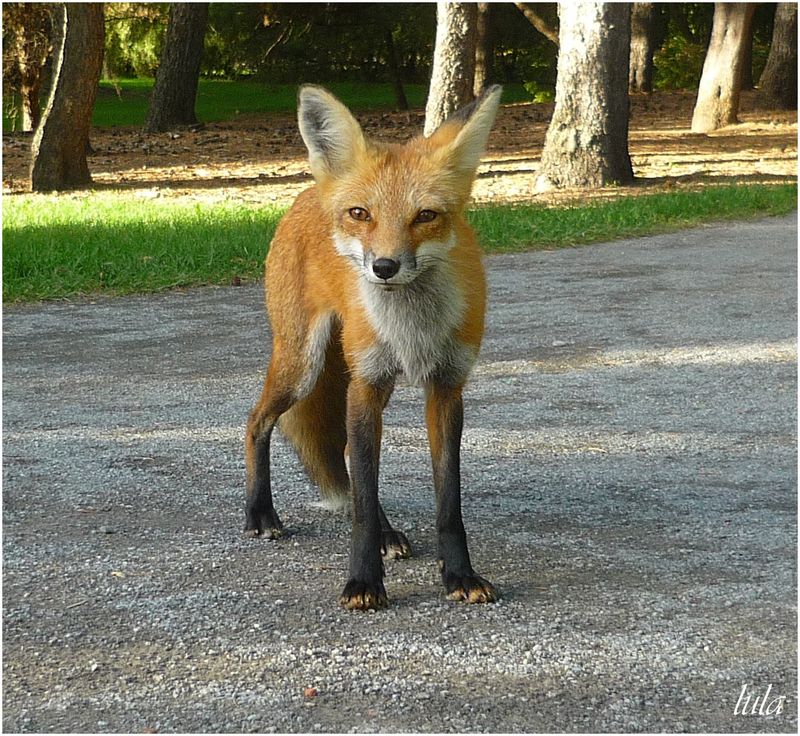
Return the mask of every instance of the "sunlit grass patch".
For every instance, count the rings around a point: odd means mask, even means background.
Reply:
[[[285,208],[227,203],[203,204],[165,198],[146,199],[119,192],[80,194],[6,196],[3,201],[3,300],[9,302],[59,298],[96,293],[118,294],[159,291],[167,288],[231,283],[234,279],[249,281],[261,278],[267,248]],[[698,192],[680,192],[626,197],[567,206],[519,205],[483,206],[470,211],[468,215],[486,252],[505,252],[570,246],[671,231],[713,221],[736,220],[789,213],[797,207],[797,185],[712,187]]]

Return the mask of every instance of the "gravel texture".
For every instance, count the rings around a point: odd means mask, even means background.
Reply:
[[[381,491],[387,512],[416,548],[414,559],[386,563],[390,609],[375,613],[345,612],[335,602],[347,575],[348,517],[318,508],[316,495],[283,440],[274,442],[275,502],[291,535],[276,542],[243,539],[243,426],[260,388],[269,342],[259,285],[7,308],[3,326],[3,727],[4,731],[396,732],[683,731],[797,732],[796,617],[796,215],[575,249],[487,258],[491,295],[486,345],[467,394],[463,454],[464,510],[475,568],[504,592],[498,604],[469,606],[445,601],[434,559],[433,495],[419,390],[400,384],[386,412]],[[734,715],[743,684],[754,694],[785,697],[781,714]]]

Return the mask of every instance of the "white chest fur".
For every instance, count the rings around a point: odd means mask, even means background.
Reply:
[[[370,322],[378,337],[378,342],[358,356],[357,370],[368,380],[377,382],[401,372],[414,384],[421,383],[435,375],[442,374],[462,380],[466,377],[476,357],[471,349],[459,343],[454,336],[454,332],[462,322],[466,304],[445,264],[440,264],[422,273],[410,284],[389,290],[363,279],[359,280],[360,296]]]

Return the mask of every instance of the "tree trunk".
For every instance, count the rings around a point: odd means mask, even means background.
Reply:
[[[12,60],[11,66],[4,63],[4,72],[8,72],[8,77],[4,76],[4,93],[12,94],[15,90],[19,94],[22,116],[22,130],[28,132],[33,131],[39,124],[41,117],[40,98],[43,68],[50,52],[52,31],[51,8],[47,3],[5,3],[3,9],[3,27],[6,59]]]
[[[437,4],[437,29],[430,87],[426,107],[425,136],[429,135],[453,113],[473,100],[477,7],[475,3],[464,3],[444,2],[440,0]]]
[[[737,115],[739,103],[746,37],[750,32],[755,3],[715,3],[712,33],[704,64],[691,126],[692,133],[707,133],[724,126],[737,123]]]
[[[54,35],[59,40],[53,63],[53,80],[49,99],[40,125],[36,131],[32,146],[31,182],[33,191],[47,191],[81,187],[92,182],[86,159],[92,113],[102,66],[104,43],[104,12],[102,3],[67,3],[54,8],[53,15]]]
[[[493,81],[494,42],[492,30],[492,4],[487,2],[478,3],[476,27],[475,58],[475,66],[473,90],[474,97],[478,98]]]
[[[634,92],[641,92],[648,93],[652,92],[653,70],[653,57],[656,50],[656,24],[658,12],[655,3],[633,3],[631,10],[631,36],[629,82],[629,91]]]
[[[798,53],[797,43],[798,17],[798,6],[795,2],[777,3],[772,42],[766,64],[759,81],[760,96],[762,104],[779,109],[797,109],[797,75]]]
[[[751,21],[751,25],[745,36],[742,54],[742,62],[740,90],[752,90],[754,87],[754,83],[752,71],[753,57],[753,30]]]
[[[518,2],[515,4],[525,17],[534,27],[540,33],[551,42],[557,46],[559,45],[559,28],[549,23],[547,19],[541,14],[535,4]]]
[[[689,24],[686,15],[686,5],[682,3],[667,3],[669,17],[683,38],[688,42],[692,44],[701,44],[703,41],[699,34],[695,33]]]
[[[40,94],[41,90],[41,77],[38,75],[34,78],[22,81],[20,89],[22,112],[22,130],[26,132],[34,131],[39,125],[41,118]]]
[[[144,132],[163,132],[176,125],[190,125],[196,123],[195,106],[204,41],[209,9],[208,3],[171,3],[167,30]]]
[[[37,29],[31,27],[34,19],[29,12],[23,15],[23,21],[15,30],[14,48],[20,81],[19,86],[22,114],[22,130],[28,132],[35,130],[41,120],[41,109],[39,96],[41,87],[41,71],[44,60],[36,52],[35,41],[30,37],[37,33]],[[27,10],[36,7],[31,4],[21,6]]]
[[[627,184],[633,180],[633,171],[628,149],[628,118],[629,114],[628,81],[630,5],[625,3],[583,2],[564,2],[559,4],[560,26],[555,109],[546,135],[537,187],[539,191],[555,187],[600,187],[613,182]]]
[[[400,71],[400,67],[392,30],[388,25],[384,30],[384,36],[387,53],[388,68],[395,96],[396,105],[399,110],[408,110],[409,106],[402,82]]]

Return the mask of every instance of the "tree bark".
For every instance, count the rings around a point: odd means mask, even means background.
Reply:
[[[477,4],[476,36],[475,49],[475,66],[473,90],[473,94],[476,99],[482,94],[486,87],[490,86],[493,81],[493,70],[494,44],[492,24],[492,4],[487,2]]]
[[[9,74],[3,78],[5,92],[11,93],[15,91],[19,93],[22,116],[22,130],[28,132],[33,131],[39,124],[41,117],[40,99],[43,68],[50,52],[52,31],[51,8],[47,3],[5,3],[3,7],[3,25],[6,59],[11,58],[11,65],[3,70]]]
[[[82,187],[92,182],[86,158],[92,113],[101,71],[104,47],[104,15],[102,3],[66,3],[56,7],[53,15],[54,35],[59,40],[53,63],[53,81],[49,98],[41,123],[34,136],[32,147],[31,183],[33,191],[48,191]]]
[[[177,3],[171,3],[167,31],[145,126],[145,132],[163,132],[176,125],[190,125],[197,122],[195,107],[203,48],[209,9],[208,3]]]
[[[631,10],[631,36],[629,82],[629,91],[634,92],[652,93],[653,69],[653,57],[656,50],[656,24],[658,12],[655,3],[633,3]]]
[[[759,81],[761,104],[779,109],[797,109],[797,104],[798,24],[798,5],[793,2],[777,3],[772,42],[766,64]]]
[[[20,24],[16,27],[14,48],[16,53],[19,77],[19,88],[22,111],[22,131],[33,131],[39,124],[41,117],[41,109],[39,97],[41,86],[41,70],[44,59],[36,52],[35,41],[30,37],[38,31],[32,28],[30,9],[37,7],[33,5],[23,6],[25,13]]]
[[[754,87],[754,83],[752,71],[753,59],[753,30],[751,21],[751,25],[745,36],[742,52],[742,62],[740,90],[752,90]]]
[[[704,64],[691,126],[692,133],[707,133],[724,126],[737,123],[746,37],[750,33],[755,3],[715,3],[712,33]]]
[[[525,17],[534,27],[538,31],[547,39],[557,46],[559,45],[559,28],[551,24],[540,13],[534,4],[518,2],[515,4]]]
[[[555,187],[600,187],[611,183],[628,184],[634,179],[628,148],[628,118],[629,114],[628,81],[630,4],[624,3],[584,2],[564,2],[559,4],[560,27],[555,109],[546,135],[537,187],[539,191]]]
[[[440,0],[437,4],[437,29],[430,87],[426,107],[425,136],[430,135],[453,113],[473,100],[477,7],[475,3],[464,3],[444,2]]]
[[[384,37],[387,53],[388,68],[395,96],[396,105],[399,110],[408,110],[409,106],[402,82],[400,70],[400,66],[394,41],[392,29],[387,26],[384,30]]]

